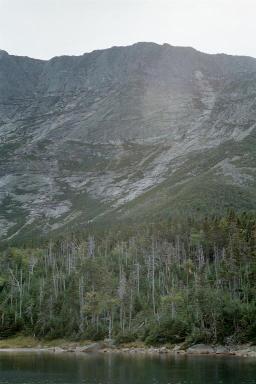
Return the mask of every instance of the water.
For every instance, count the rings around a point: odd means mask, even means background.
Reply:
[[[162,384],[256,384],[256,360],[234,358],[230,357],[207,357],[199,356],[195,357],[143,356],[99,355],[51,354],[45,353],[0,353],[0,384],[55,384],[59,383],[68,384]]]

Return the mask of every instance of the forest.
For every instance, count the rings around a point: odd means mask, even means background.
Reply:
[[[250,341],[256,344],[256,215],[248,213],[237,213],[230,211],[222,217],[212,217],[163,220],[153,224],[131,225],[123,229],[119,227],[100,231],[88,229],[82,233],[68,233],[56,239],[52,238],[40,245],[27,245],[3,249],[0,253],[1,270],[0,275],[0,337],[5,338],[18,334],[30,335],[43,339],[66,338],[72,340],[102,340],[106,338],[112,339],[119,343],[132,342],[140,339],[148,345],[155,345],[183,343],[191,344],[200,342],[211,343],[222,343],[228,345]]]

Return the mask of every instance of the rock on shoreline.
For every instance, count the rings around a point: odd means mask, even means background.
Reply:
[[[136,354],[156,354],[189,355],[221,355],[243,357],[256,357],[256,346],[246,345],[236,346],[232,347],[219,345],[196,344],[186,349],[181,346],[183,345],[177,345],[171,348],[165,346],[159,347],[119,347],[103,342],[96,342],[87,345],[81,346],[49,347],[41,348],[43,347],[33,348],[8,348],[0,349],[0,352],[45,352],[64,353],[68,352],[77,353],[113,353]]]

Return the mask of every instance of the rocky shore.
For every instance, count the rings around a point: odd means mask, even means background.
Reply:
[[[41,347],[41,346],[30,348],[0,348],[0,352],[35,352],[72,353],[112,353],[135,354],[152,354],[189,355],[220,355],[244,357],[249,357],[256,358],[256,347],[248,344],[244,345],[230,347],[230,346],[198,344],[185,348],[181,345],[177,345],[173,347],[168,347],[164,346],[160,347],[152,347],[116,346],[107,342],[97,342],[81,346],[75,345],[51,347]]]

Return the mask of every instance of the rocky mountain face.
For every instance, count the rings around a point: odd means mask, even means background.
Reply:
[[[248,210],[256,208],[256,59],[223,55],[208,55],[192,49],[146,43],[139,43],[129,47],[114,47],[107,50],[97,51],[78,57],[70,56],[56,57],[48,61],[37,60],[9,55],[4,51],[0,51],[0,235],[2,240],[9,241],[15,238],[42,235],[68,227],[85,226],[92,222],[99,223],[121,220],[153,219],[153,215],[170,215],[197,212],[218,212],[230,207]]]

